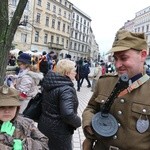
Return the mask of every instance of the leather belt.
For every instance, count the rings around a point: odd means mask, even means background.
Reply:
[[[110,150],[121,150],[119,148],[114,146],[110,146],[109,149]]]

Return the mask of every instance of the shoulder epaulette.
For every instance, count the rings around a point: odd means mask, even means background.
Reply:
[[[99,77],[100,78],[110,77],[114,77],[118,76],[118,73],[106,73],[106,74]]]

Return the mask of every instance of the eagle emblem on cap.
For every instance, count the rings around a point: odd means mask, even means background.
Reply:
[[[2,88],[2,93],[4,94],[8,94],[9,90],[9,87],[6,85],[5,84]]]

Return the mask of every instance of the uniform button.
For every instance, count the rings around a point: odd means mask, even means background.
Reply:
[[[123,99],[121,99],[120,102],[123,103],[126,101]]]
[[[113,139],[117,139],[117,135],[115,135],[114,134]]]
[[[143,109],[142,112],[145,113],[148,111],[145,109]]]
[[[103,103],[106,101],[102,100],[100,101]]]
[[[119,128],[121,125],[119,122],[118,124]]]
[[[122,111],[118,111],[118,114],[121,115],[122,113]]]

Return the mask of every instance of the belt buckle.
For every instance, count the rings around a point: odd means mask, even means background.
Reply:
[[[110,150],[119,150],[119,148],[114,146],[110,146],[109,149]]]

